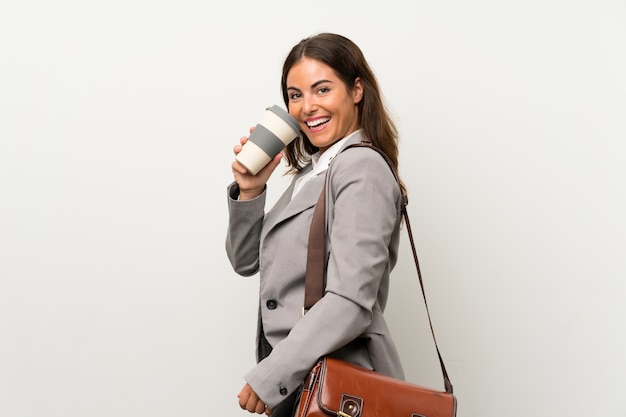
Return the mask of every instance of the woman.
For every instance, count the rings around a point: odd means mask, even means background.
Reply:
[[[294,177],[289,187],[269,212],[264,214],[266,182],[284,156],[279,153],[258,175],[252,176],[236,160],[232,165],[235,182],[228,187],[229,221],[226,249],[234,271],[247,277],[260,271],[259,318],[257,341],[257,364],[245,377],[246,383],[239,395],[240,408],[275,416],[291,415],[298,389],[310,369],[321,356],[330,355],[397,378],[404,378],[400,361],[383,316],[388,294],[389,275],[396,262],[401,218],[401,191],[388,165],[378,153],[366,148],[355,148],[340,152],[351,144],[368,141],[384,151],[397,167],[397,131],[384,107],[377,82],[360,49],[351,40],[336,34],[323,33],[303,40],[292,49],[284,63],[281,84],[283,97],[289,113],[299,122],[302,134],[284,150],[284,154]],[[327,254],[325,294],[306,314],[302,314],[308,233],[314,208],[324,183],[327,177]],[[244,136],[234,150],[236,155],[247,140]]]

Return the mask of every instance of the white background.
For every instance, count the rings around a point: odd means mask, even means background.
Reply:
[[[401,171],[410,193],[409,208],[438,340],[459,400],[459,417],[494,417],[586,415],[624,417],[626,380],[626,189],[626,54],[626,4],[622,1],[371,1],[265,2],[151,1],[5,1],[0,2],[0,414],[4,417],[245,416],[235,402],[245,374],[253,365],[257,280],[234,275],[225,256],[226,186],[231,180],[232,147],[270,104],[282,104],[279,91],[280,67],[289,49],[302,38],[321,31],[341,32],[359,44],[376,73],[401,133]],[[442,387],[406,238],[396,271],[387,315],[410,381],[436,388]],[[269,183],[270,203],[280,194],[288,180],[277,175]]]

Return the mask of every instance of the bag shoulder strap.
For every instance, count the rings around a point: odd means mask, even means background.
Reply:
[[[310,229],[308,245],[305,284],[305,298],[303,310],[303,315],[324,295],[325,251],[325,238],[326,226],[325,222],[326,202],[326,182],[325,182],[314,211]],[[402,198],[401,211],[408,233],[420,286],[425,305],[430,328],[440,364],[443,376],[446,393],[453,393],[453,387],[451,383],[437,343],[427,301],[420,267],[407,210],[408,200],[407,196],[403,193]],[[381,150],[368,142],[347,146],[343,151],[355,147],[366,147],[377,151],[385,160],[389,166],[399,186],[400,186],[400,179],[389,157]]]

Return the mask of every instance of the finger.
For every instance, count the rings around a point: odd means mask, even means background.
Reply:
[[[262,169],[265,172],[269,172],[268,176],[274,171],[277,166],[281,163],[283,155],[282,152],[276,155],[275,155],[273,159]]]
[[[263,414],[265,410],[265,405],[263,401],[259,400],[256,406],[255,411],[258,414]]]
[[[283,154],[284,153],[280,152],[273,158],[272,162],[277,166],[279,165],[282,160],[283,156]]]
[[[252,394],[248,400],[245,409],[251,413],[255,413],[257,409],[257,405],[259,400],[258,397],[254,394]]]
[[[278,153],[265,167],[266,171],[270,171],[268,176],[276,169],[281,162],[283,157],[282,153]]]
[[[268,416],[272,415],[272,410],[268,407],[266,407],[265,410],[265,414]]]
[[[240,163],[239,162],[235,160],[232,164],[231,167],[232,167],[232,171],[244,175],[248,173],[247,169]]]
[[[239,400],[239,404],[241,409],[246,409],[246,407],[248,400],[250,396],[250,393],[245,390],[242,390],[238,396]]]
[[[245,409],[251,413],[252,413],[256,412],[257,406],[257,405],[260,401],[260,400],[256,393],[250,388],[248,390],[249,396],[245,405]]]

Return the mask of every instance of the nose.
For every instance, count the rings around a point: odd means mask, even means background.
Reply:
[[[310,94],[305,94],[303,97],[303,107],[302,109],[304,113],[308,115],[312,114],[316,111],[318,107],[317,105],[317,101],[315,96]]]

